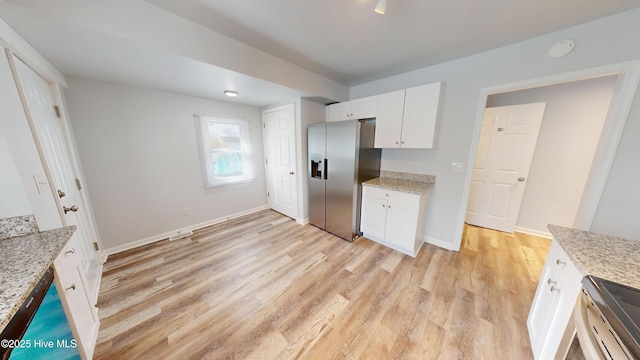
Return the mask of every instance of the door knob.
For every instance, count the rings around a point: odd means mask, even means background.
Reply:
[[[63,209],[65,214],[69,212],[69,211],[76,212],[80,209],[76,206],[74,205],[69,208],[70,207],[64,207],[63,205]]]
[[[520,177],[517,179],[520,183],[521,182],[525,181],[525,178],[524,177]]]

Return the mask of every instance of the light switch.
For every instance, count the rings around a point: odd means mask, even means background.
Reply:
[[[43,174],[39,174],[37,175],[33,175],[33,177],[36,187],[38,194],[41,194],[49,191],[49,188],[47,179],[45,175]]]
[[[464,164],[462,163],[452,163],[451,166],[451,172],[456,172],[458,173],[463,171],[463,168]]]

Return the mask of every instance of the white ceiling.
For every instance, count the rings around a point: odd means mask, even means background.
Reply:
[[[257,55],[265,53],[284,60],[279,66],[296,70],[302,68],[334,82],[349,86],[496,48],[640,6],[638,0],[484,0],[389,0],[386,15],[379,15],[373,12],[376,0],[145,0],[113,1],[93,0],[0,0],[0,16],[65,74],[159,89],[197,96],[218,99],[225,88],[233,88],[242,94],[236,101],[261,106],[297,96],[320,95],[291,80],[280,80],[257,69],[261,66],[260,59],[237,58],[243,63],[237,68],[188,54],[178,46],[163,49],[151,41],[144,43],[104,30],[107,22],[114,29],[126,21],[116,16],[109,18],[104,9],[109,6],[122,13],[128,10],[122,6],[135,6],[141,17],[162,15],[165,26],[177,26],[186,19],[196,26],[193,31],[214,32],[258,49]],[[96,22],[78,20],[96,18],[97,8],[104,15]],[[234,57],[233,48],[217,49],[212,52],[229,52],[228,57]],[[195,37],[181,40],[192,46]],[[212,47],[210,43],[201,42],[201,48]],[[167,22],[165,16],[176,18],[176,22]]]

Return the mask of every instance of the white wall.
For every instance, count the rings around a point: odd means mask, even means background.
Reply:
[[[427,216],[425,233],[429,241],[454,249],[459,248],[461,219],[467,199],[463,196],[466,173],[450,173],[451,162],[466,163],[472,150],[471,145],[481,89],[490,86],[509,83],[621,62],[640,59],[640,46],[630,46],[628,40],[629,34],[640,34],[640,9],[637,9],[490,51],[352,87],[349,98],[353,99],[439,81],[444,81],[438,148],[433,150],[383,150],[381,169],[386,170],[415,172],[437,175],[436,184],[431,195]],[[547,55],[548,50],[556,41],[572,38],[576,44],[575,50],[566,57],[555,59]],[[639,192],[636,185],[616,183],[610,178],[603,199],[603,204],[612,196],[608,193],[622,194],[628,192],[635,194]],[[639,131],[636,122],[640,122],[640,107],[637,99],[627,122],[627,131]],[[633,150],[627,140],[621,144],[618,153],[623,154],[628,162]],[[640,202],[635,204],[627,203],[626,209],[640,214]],[[612,215],[599,213],[600,221],[608,221]],[[627,171],[639,174],[640,166]],[[626,136],[640,136],[640,131]],[[616,157],[616,165],[623,161]],[[624,227],[632,226],[625,222]]]
[[[0,172],[0,218],[7,218],[33,214],[27,196],[26,191],[23,185],[12,154],[6,139],[7,134],[0,125],[0,169],[2,169]]]
[[[80,156],[103,244],[107,249],[126,248],[128,244],[144,242],[170,232],[266,206],[266,194],[262,162],[263,152],[260,109],[253,107],[190,97],[164,92],[118,85],[77,78],[68,78],[69,87],[65,93]],[[205,113],[212,116],[248,119],[252,125],[255,172],[255,179],[248,183],[209,188],[204,187],[198,147],[195,113]],[[189,207],[190,214],[184,217],[181,210]]]
[[[42,164],[11,72],[7,58],[3,52],[0,58],[0,141],[0,159],[2,176],[0,176],[0,194],[4,209],[0,217],[9,217],[33,214],[40,230],[48,230],[61,227],[62,222]],[[44,183],[38,191],[34,176]]]
[[[604,191],[591,227],[592,231],[640,241],[640,104],[640,92],[638,92],[617,151],[616,156],[607,181],[607,186]]]
[[[308,171],[307,134],[307,129],[310,124],[325,122],[326,116],[326,109],[325,105],[312,100],[304,98],[300,100],[300,113],[295,116],[300,119],[297,125],[299,128],[299,155],[298,164],[300,183],[302,191],[302,195],[299,201],[301,211],[301,223],[308,223],[309,219],[308,184],[308,179],[307,175]]]
[[[547,102],[529,174],[526,181],[526,188],[515,230],[548,235],[547,224],[572,227],[577,213],[606,117],[616,84],[617,76],[609,76],[600,78],[501,94],[491,95],[487,101],[487,107],[515,105],[528,103]]]

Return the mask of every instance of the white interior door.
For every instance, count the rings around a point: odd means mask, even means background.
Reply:
[[[546,103],[522,104],[521,105],[486,108],[472,178],[470,193],[466,215],[466,223],[507,232],[513,232],[517,219],[543,115]]]
[[[298,210],[297,175],[296,166],[296,155],[295,146],[296,142],[295,131],[294,110],[292,105],[268,111],[263,113],[263,134],[265,150],[265,168],[268,197],[268,204],[272,209],[297,220]]]
[[[26,103],[26,111],[32,123],[37,143],[42,156],[45,169],[49,178],[63,224],[68,225],[75,225],[77,229],[75,234],[78,256],[86,281],[85,287],[89,292],[90,298],[96,299],[99,285],[101,260],[92,244],[97,240],[90,227],[88,216],[83,206],[82,197],[72,164],[58,111],[56,111],[51,90],[47,82],[19,59],[14,59],[14,63],[20,81],[21,95]]]

